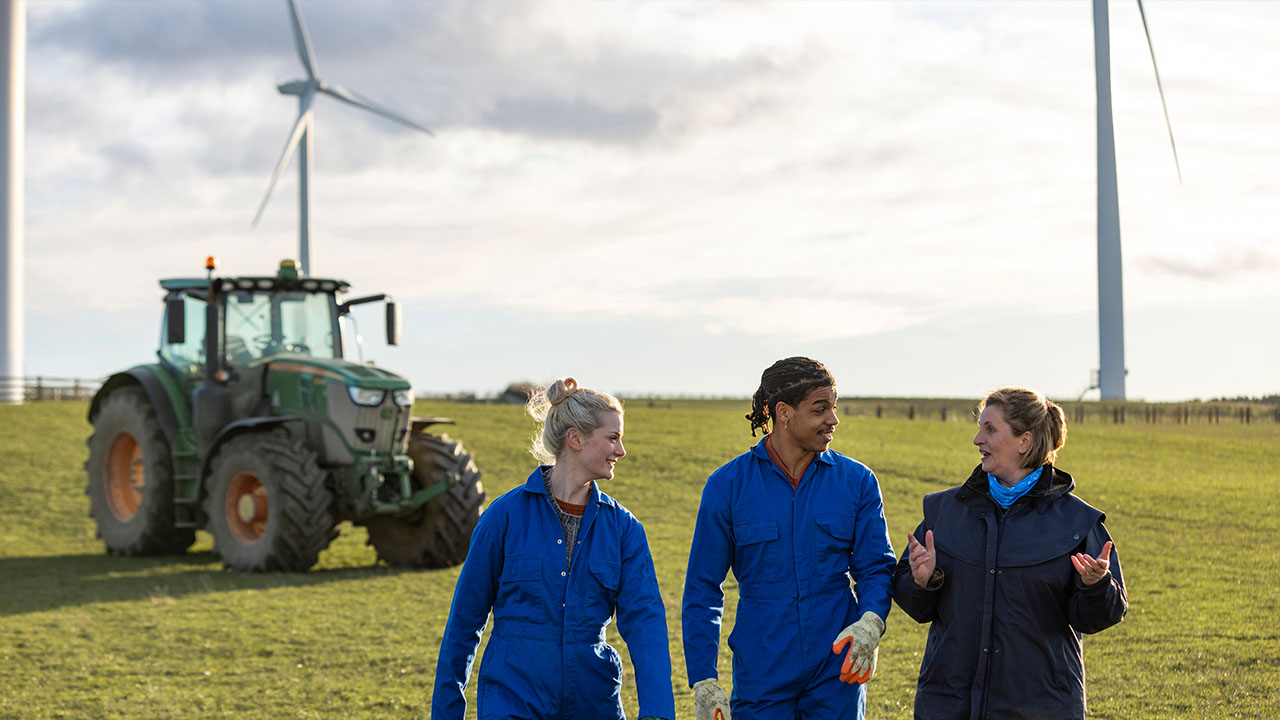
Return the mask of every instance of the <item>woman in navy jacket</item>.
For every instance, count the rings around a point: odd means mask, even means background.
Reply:
[[[644,530],[633,514],[599,490],[597,480],[612,478],[615,463],[624,455],[622,406],[613,396],[579,387],[569,377],[534,395],[529,412],[544,424],[533,454],[555,462],[535,469],[526,482],[493,501],[480,518],[458,581],[438,660],[431,715],[434,719],[463,720],[466,708],[464,692],[490,610],[495,620],[479,672],[476,707],[478,720],[518,718],[602,720],[624,718],[621,700],[622,665],[618,652],[605,641],[605,629],[615,612],[635,668],[640,716],[675,719],[665,612]]]
[[[1121,621],[1129,607],[1118,558],[1104,523],[1105,515],[1072,495],[1073,478],[1052,465],[1067,435],[1063,409],[1031,390],[1005,387],[988,395],[980,405],[979,429],[973,441],[981,453],[981,463],[963,485],[925,496],[924,517],[894,571],[894,600],[912,619],[931,624],[917,686],[914,716],[930,720],[971,719],[1073,719],[1085,716],[1085,677],[1080,634],[1099,632]]]

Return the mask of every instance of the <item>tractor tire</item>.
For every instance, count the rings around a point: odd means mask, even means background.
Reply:
[[[93,432],[87,441],[89,457],[85,464],[88,480],[86,491],[90,501],[89,515],[96,521],[98,534],[109,553],[124,555],[149,555],[180,554],[194,543],[195,530],[175,528],[173,473],[170,449],[157,420],[155,411],[145,393],[138,387],[124,387],[111,392],[102,400],[99,411],[93,419]]]
[[[326,483],[326,475],[316,463],[317,455],[301,441],[284,435],[265,433],[247,433],[231,438],[218,449],[211,462],[205,502],[207,529],[214,537],[214,548],[226,566],[248,572],[300,572],[308,570],[338,534],[332,511],[332,494]]]
[[[447,435],[416,433],[409,439],[408,452],[415,465],[412,487],[414,491],[439,483],[452,473],[458,483],[408,515],[375,517],[367,522],[370,543],[376,550],[379,558],[392,566],[420,568],[444,568],[461,564],[466,558],[472,534],[479,519],[485,498],[481,477],[471,454],[465,452],[460,442],[451,440]]]

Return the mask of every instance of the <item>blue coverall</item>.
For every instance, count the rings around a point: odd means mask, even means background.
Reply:
[[[466,707],[464,692],[490,610],[495,620],[480,667],[477,694],[477,719],[565,719],[596,720],[625,718],[621,702],[622,666],[618,652],[605,641],[605,629],[616,610],[619,632],[628,645],[636,675],[640,717],[653,716],[674,720],[674,702],[665,611],[644,530],[634,515],[593,485],[578,534],[571,567],[566,562],[563,529],[549,499],[540,466],[525,483],[494,500],[480,517],[458,580],[437,663],[431,718],[462,720]]]
[[[832,653],[832,645],[840,631],[870,610],[885,620],[889,610],[895,556],[889,540],[878,481],[868,467],[831,449],[815,455],[796,489],[771,460],[763,441],[715,471],[704,487],[689,559],[683,598],[683,642],[689,682],[718,677],[717,660],[724,599],[722,584],[731,567],[740,587],[736,621],[728,642],[733,655],[732,717],[736,720],[863,718],[866,700],[863,686],[839,681],[843,654]]]

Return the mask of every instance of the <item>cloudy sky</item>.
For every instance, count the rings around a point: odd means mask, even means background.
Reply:
[[[832,367],[843,395],[975,396],[1001,384],[1025,384],[1062,399],[1080,394],[1097,364],[1094,64],[1089,2],[441,2],[302,0],[322,79],[364,94],[433,129],[432,138],[322,96],[316,101],[312,274],[347,279],[356,293],[390,292],[404,304],[406,343],[394,349],[369,340],[365,356],[406,374],[420,392],[494,392],[514,381],[574,374],[585,384],[623,393],[748,395],[765,366],[785,355],[809,354]],[[296,115],[296,98],[278,94],[275,83],[304,77],[284,2],[42,2],[28,3],[26,374],[97,377],[151,358],[159,332],[160,277],[201,276],[204,257],[216,254],[224,274],[263,274],[297,252],[297,170],[287,170],[256,229],[249,226]],[[1177,178],[1137,6],[1121,0],[1111,6],[1113,84],[1124,261],[1129,397],[1170,400],[1280,392],[1280,2],[1151,2],[1146,6],[1184,177]]]

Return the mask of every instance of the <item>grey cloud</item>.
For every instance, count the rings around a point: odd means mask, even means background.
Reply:
[[[738,298],[769,301],[796,297],[805,294],[814,282],[813,276],[797,275],[781,275],[773,277],[711,277],[654,285],[649,291],[666,299],[679,302],[697,302]],[[894,293],[861,292],[826,286],[821,293],[822,301],[859,301],[894,308],[914,311],[938,308],[937,302],[924,295],[907,292]]]
[[[659,116],[652,108],[635,106],[613,110],[582,99],[562,99],[551,97],[531,98],[501,98],[485,116],[485,122],[501,130],[520,132],[536,136],[611,141],[633,141],[645,139],[657,128]]]
[[[1187,260],[1176,258],[1146,255],[1135,258],[1135,265],[1143,272],[1154,275],[1165,275],[1214,282],[1230,280],[1243,275],[1274,270],[1280,267],[1280,262],[1274,256],[1257,250],[1250,249],[1236,252],[1220,252],[1211,260],[1207,262]]]
[[[740,83],[778,69],[762,51],[711,61],[685,54],[682,48],[636,48],[627,36],[602,34],[585,49],[535,18],[545,5],[535,2],[345,3],[316,1],[299,3],[314,45],[321,77],[361,93],[442,133],[453,127],[489,127],[508,133],[609,143],[641,141],[661,127],[660,106],[674,102],[700,102],[732,90]],[[115,69],[161,90],[194,82],[235,83],[267,67],[280,81],[302,76],[284,1],[228,0],[202,3],[96,2],[77,7],[75,11],[34,11],[30,24],[31,63],[55,68],[69,56],[78,67]],[[263,104],[275,97],[274,87],[263,87]],[[287,130],[288,113],[278,122]]]
[[[103,146],[100,151],[101,155],[119,170],[124,171],[131,171],[135,170],[144,171],[149,170],[152,166],[150,159],[144,149],[132,142],[116,143]]]
[[[152,80],[178,80],[195,66],[210,70],[205,64],[214,60],[241,66],[278,53],[282,42],[290,41],[287,10],[284,4],[231,0],[219,2],[105,2],[86,4],[77,12],[62,12],[45,16],[34,12],[29,25],[29,45],[35,50],[59,50],[83,57],[95,63],[127,66]]]

